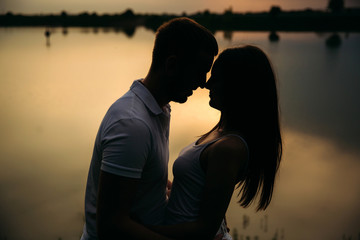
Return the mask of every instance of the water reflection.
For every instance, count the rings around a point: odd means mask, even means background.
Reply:
[[[342,41],[340,35],[337,33],[333,33],[333,34],[329,36],[326,40],[326,46],[330,48],[336,48],[340,47]]]
[[[358,93],[360,90],[360,73],[356,69],[357,62],[354,52],[360,52],[360,46],[357,44],[351,45],[343,43],[341,49],[334,50],[333,48],[321,47],[321,41],[317,44],[310,43],[305,44],[309,51],[314,51],[314,53],[310,53],[304,58],[301,48],[301,44],[293,44],[293,49],[286,48],[282,48],[283,52],[291,51],[294,57],[287,56],[287,63],[280,66],[287,74],[280,73],[280,78],[288,80],[282,81],[281,86],[283,112],[285,116],[285,124],[308,134],[315,134],[329,138],[342,148],[353,151],[359,151],[360,141],[360,128],[357,126],[360,121],[360,112],[355,103],[360,103],[360,97]],[[290,67],[292,71],[283,68]],[[298,56],[302,56],[300,61]]]
[[[62,33],[65,37],[68,33],[68,29],[65,27],[64,28],[63,26]]]
[[[49,47],[50,47],[50,38],[51,34],[50,29],[47,28],[45,31],[44,36],[45,34],[46,40],[46,46]]]
[[[67,38],[51,29],[52,46],[50,51],[43,46],[45,29],[31,28],[0,28],[0,130],[2,134],[0,139],[1,163],[0,176],[0,238],[15,239],[78,239],[81,232],[85,183],[95,135],[100,122],[109,105],[126,91],[134,79],[145,76],[150,63],[154,35],[152,31],[141,28],[127,33],[122,29],[107,28],[107,35],[102,28],[67,28]],[[249,43],[262,47],[271,57],[279,78],[285,145],[284,159],[272,204],[266,213],[254,213],[253,209],[244,210],[237,206],[235,196],[228,211],[228,221],[232,230],[237,229],[239,236],[270,240],[277,233],[279,238],[295,240],[310,239],[340,239],[343,235],[356,237],[359,231],[360,213],[353,209],[360,209],[359,171],[360,167],[360,112],[358,106],[360,99],[360,70],[357,65],[360,59],[359,33],[354,33],[341,40],[341,47],[335,49],[326,47],[327,32],[321,39],[313,33],[293,33],[281,32],[281,41],[273,45],[269,40],[269,32],[217,32],[216,37],[222,49],[238,44]],[[185,105],[172,104],[172,121],[170,133],[170,166],[182,148],[212,127],[218,121],[219,113],[208,106],[208,90],[198,89]]]
[[[124,28],[123,30],[126,35],[130,38],[134,36],[136,29],[135,27],[126,27],[128,28]]]
[[[231,211],[228,215],[229,220],[237,226],[241,226],[241,215],[245,212],[250,218],[250,224],[246,229],[242,229],[243,234],[252,238],[256,235],[261,239],[271,239],[282,228],[286,239],[339,239],[344,233],[348,235],[357,236],[359,230],[356,225],[360,219],[360,213],[354,213],[350,206],[359,207],[360,191],[354,184],[359,178],[357,173],[360,167],[360,163],[357,155],[346,153],[338,148],[325,138],[319,138],[292,131],[286,131],[286,150],[283,163],[277,184],[274,201],[267,213],[256,213],[252,210],[241,210],[235,203],[230,207]],[[266,216],[268,220],[268,233],[261,231]]]
[[[81,32],[87,34],[91,33],[95,34],[102,33],[106,34],[111,33],[124,33],[127,37],[131,38],[135,35],[136,31],[136,28],[134,27],[83,27],[81,30]]]
[[[96,34],[98,34],[99,30],[99,28],[98,27],[94,27],[93,29],[93,33]]]
[[[131,26],[126,27],[85,27],[81,28],[81,32],[86,34],[90,33],[97,34],[100,32],[107,34],[108,33],[123,33],[130,38],[134,37],[137,29],[137,27]],[[334,33],[329,36],[327,33],[321,32],[316,32],[316,35],[322,38],[327,36],[325,43],[327,47],[335,49],[341,46],[342,41],[341,37],[339,33]],[[238,31],[225,30],[227,31],[217,31],[223,33],[223,38],[228,41],[232,43],[234,33]],[[268,38],[270,42],[277,42],[280,40],[280,36],[278,32],[274,30],[269,33]],[[46,39],[50,39],[50,35],[56,31],[46,28],[45,33]],[[69,32],[67,27],[62,27],[62,33],[65,37]],[[349,38],[350,34],[349,32],[344,33],[345,38]],[[47,46],[50,46],[50,41],[47,41]]]
[[[224,39],[225,39],[231,42],[233,34],[233,31],[224,31]]]
[[[279,37],[279,36],[276,31],[271,31],[269,35],[269,38],[270,42],[278,42],[280,38]]]

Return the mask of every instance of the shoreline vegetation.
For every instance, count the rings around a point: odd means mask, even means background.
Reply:
[[[274,6],[267,12],[263,12],[251,13],[253,12],[241,13],[233,12],[231,8],[227,9],[222,13],[214,13],[206,10],[192,14],[186,14],[185,12],[181,14],[136,14],[132,9],[128,9],[121,13],[109,14],[101,14],[85,12],[77,14],[68,14],[65,10],[58,14],[35,14],[31,15],[8,13],[0,15],[0,27],[32,27],[36,26],[53,27],[111,27],[131,32],[138,27],[143,27],[155,31],[164,22],[176,17],[188,17],[193,19],[206,27],[213,32],[220,30],[229,31],[241,30],[250,31],[306,31],[327,32],[331,31],[360,32],[360,8],[345,8],[340,11],[303,9],[305,10],[283,11],[279,6]]]

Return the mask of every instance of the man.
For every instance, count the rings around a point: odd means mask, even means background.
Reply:
[[[168,239],[148,229],[143,225],[158,225],[162,223],[166,202],[166,190],[168,179],[168,144],[170,113],[169,101],[184,103],[197,87],[204,87],[206,80],[206,73],[210,70],[214,57],[218,52],[218,47],[214,36],[206,29],[194,21],[187,18],[176,18],[160,26],[156,34],[151,67],[145,78],[135,81],[128,92],[111,106],[105,116],[100,126],[96,139],[87,182],[85,201],[85,214],[86,222],[81,240],[104,239]]]

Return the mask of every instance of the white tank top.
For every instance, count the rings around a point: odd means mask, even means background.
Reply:
[[[205,173],[200,164],[200,156],[206,147],[226,136],[236,136],[242,139],[248,151],[248,147],[246,141],[241,136],[233,134],[229,134],[216,139],[207,143],[198,145],[194,142],[183,149],[174,163],[173,168],[174,181],[173,182],[171,193],[167,207],[165,219],[165,224],[176,224],[178,223],[195,221],[198,217],[205,183]],[[244,172],[247,167],[243,170]]]

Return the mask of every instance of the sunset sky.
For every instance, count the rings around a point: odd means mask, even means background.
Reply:
[[[153,31],[144,27],[136,28],[132,37],[120,28],[74,27],[50,27],[51,37],[44,37],[45,27],[0,27],[0,145],[0,240],[9,239],[25,240],[54,239],[79,240],[84,220],[84,198],[87,176],[97,130],[106,111],[113,102],[128,90],[133,80],[146,76],[151,63],[152,50],[155,36]],[[284,153],[271,206],[264,212],[255,212],[253,208],[245,209],[239,207],[236,201],[237,190],[227,212],[227,219],[232,232],[237,227],[240,240],[248,236],[269,240],[279,233],[278,239],[295,240],[334,240],[347,239],[360,240],[360,124],[360,93],[360,32],[324,32],[278,31],[279,41],[270,41],[268,31],[215,31],[215,36],[221,51],[227,48],[249,44],[261,47],[270,57],[278,80]],[[230,6],[235,13],[267,11],[273,6],[280,6],[284,11],[308,9],[326,10],[328,0],[61,0],[0,0],[0,13],[44,14],[66,12],[73,15],[83,12],[120,13],[130,8],[136,13],[193,13],[206,10],[221,13]],[[218,111],[209,107],[209,93],[207,89],[198,89],[185,105],[172,103],[169,160],[169,180],[173,179],[172,166],[181,149],[212,128],[221,116]],[[335,35],[341,39],[339,46],[330,47],[325,43]],[[346,8],[355,7],[360,8],[360,0],[344,0]],[[251,218],[248,228],[243,225],[245,215]],[[240,68],[239,79],[243,76]]]
[[[64,0],[60,1],[50,0],[0,0],[0,13],[5,13],[9,11],[16,13],[56,13],[64,10],[70,13],[77,13],[85,11],[103,13],[108,13],[121,12],[129,8],[133,9],[137,13],[171,13],[180,14],[184,12],[191,13],[208,9],[214,12],[222,12],[227,8],[232,7],[233,11],[239,12],[256,11],[268,11],[274,5],[278,5],[284,10],[295,10],[308,8],[317,9],[325,9],[329,0],[258,0],[254,1],[248,0],[183,0],[153,0],[149,1],[143,0],[104,0],[100,1],[96,0]],[[360,7],[360,0],[345,0],[345,7]]]

